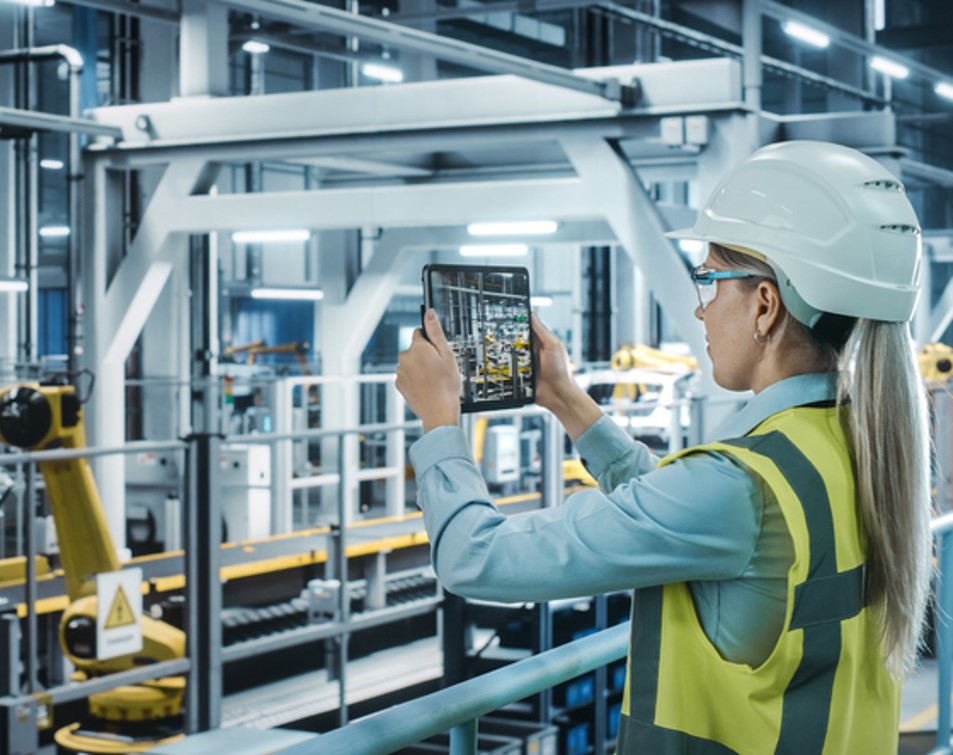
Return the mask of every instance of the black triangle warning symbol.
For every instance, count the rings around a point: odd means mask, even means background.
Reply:
[[[105,629],[112,629],[135,624],[136,620],[135,615],[121,585],[119,585],[109,610],[105,624]]]

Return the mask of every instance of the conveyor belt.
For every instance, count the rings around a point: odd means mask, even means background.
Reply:
[[[309,626],[309,601],[303,597],[297,597],[288,601],[271,605],[252,607],[231,607],[222,610],[223,644],[228,646]],[[429,568],[388,578],[385,582],[386,607],[390,608],[427,601],[432,607],[439,593],[435,576]],[[362,604],[367,594],[367,587],[364,581],[350,582],[349,593],[352,614],[360,623],[360,618],[366,614],[373,614],[374,610],[365,610]]]

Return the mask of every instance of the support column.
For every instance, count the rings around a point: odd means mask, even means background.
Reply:
[[[321,260],[321,282],[327,296],[322,304],[320,337],[323,371],[326,376],[354,376],[360,373],[360,360],[364,349],[386,309],[408,266],[413,264],[414,254],[401,254],[412,231],[385,231],[377,244],[377,248],[351,289],[345,295],[343,291],[349,276],[344,255],[325,254]],[[333,389],[331,385],[324,388],[322,415],[326,428],[355,427],[360,421],[360,397],[356,384],[350,382]],[[322,449],[322,464],[327,472],[336,469],[338,451],[333,442],[326,442]],[[351,522],[357,513],[358,489],[341,491],[345,501],[345,514]],[[343,462],[358,467],[358,439],[352,436],[342,447],[347,457]],[[327,500],[324,506],[326,512],[335,510]]]
[[[214,180],[218,166],[208,169],[203,159],[179,161],[169,166],[159,183],[142,218],[137,234],[114,276],[109,279],[108,260],[116,252],[117,228],[122,221],[121,175],[106,169],[104,163],[93,160],[87,167],[86,215],[93,219],[88,226],[86,248],[93,251],[83,284],[88,313],[86,365],[96,373],[97,383],[87,414],[91,446],[119,446],[125,442],[125,363],[173,270],[185,260],[186,239],[168,232],[168,218],[175,216],[179,203],[194,193],[204,193]],[[102,495],[105,516],[120,555],[125,550],[125,463],[121,455],[94,459],[94,473]]]
[[[226,5],[205,0],[183,0],[179,52],[179,91],[181,97],[204,96],[227,96],[228,90],[228,10]]]
[[[419,81],[432,81],[437,79],[437,61],[434,56],[421,53],[416,53],[405,50],[400,52],[399,65],[404,74],[404,81],[408,82]],[[437,6],[435,0],[402,0],[400,7],[401,14],[414,15],[418,14],[422,15],[436,10]],[[420,18],[401,22],[413,28],[430,33],[437,33],[437,24],[435,20],[430,18]]]
[[[760,0],[743,0],[742,5],[743,79],[744,102],[754,111],[760,111],[763,79],[761,60],[762,52],[762,20]]]
[[[0,271],[5,275],[12,275],[14,268],[16,225],[14,221],[17,194],[14,188],[14,140],[2,140],[0,144]],[[0,295],[0,360],[9,365],[16,359],[17,339],[17,295]],[[10,49],[16,46],[13,31],[19,8],[16,4],[0,4],[0,49]],[[0,107],[14,107],[14,65],[0,66]]]

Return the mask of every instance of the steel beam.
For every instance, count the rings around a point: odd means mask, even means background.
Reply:
[[[78,133],[117,140],[122,138],[122,129],[115,126],[100,123],[84,118],[76,118],[14,108],[0,107],[0,135],[7,136],[13,131],[32,131]]]
[[[459,5],[452,7],[435,7],[431,10],[421,11],[402,12],[389,16],[390,20],[400,23],[406,23],[420,21],[439,21],[466,18],[500,12],[527,13],[528,9],[527,3],[519,0],[495,2],[491,5],[478,4],[468,5]],[[534,0],[528,10],[543,12],[583,7],[593,5],[589,0]]]
[[[621,87],[618,81],[593,81],[580,77],[565,69],[384,21],[299,0],[226,0],[226,4],[236,9],[288,22],[295,26],[328,31],[369,40],[395,48],[431,54],[440,59],[451,61],[477,70],[518,75],[525,78],[605,98],[614,101],[627,100],[633,103],[637,90],[627,83]]]
[[[257,97],[185,98],[163,103],[148,103],[91,109],[89,113],[97,121],[121,128],[128,145],[176,146],[184,141],[208,145],[243,137],[265,138],[393,133],[413,129],[534,122],[543,123],[570,118],[616,117],[621,110],[617,103],[608,102],[590,92],[570,91],[513,76],[483,76],[462,80],[444,80],[380,87],[367,87],[273,94]],[[706,65],[712,79],[724,76],[718,66]],[[93,151],[107,148],[97,145]]]
[[[667,230],[664,220],[636,174],[608,142],[595,140],[566,140],[563,146],[586,186],[586,192],[601,209],[616,237],[648,280],[649,286],[693,354],[705,354],[706,347],[701,324],[694,318],[695,294],[684,263],[672,243],[662,236]]]

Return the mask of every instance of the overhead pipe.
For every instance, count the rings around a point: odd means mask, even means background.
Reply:
[[[67,285],[68,295],[68,370],[74,371],[75,362],[82,349],[81,315],[83,306],[80,284],[80,198],[79,183],[82,179],[80,132],[70,131],[68,138],[67,189],[68,199],[68,226],[70,230],[67,243],[68,257]],[[61,60],[67,64],[69,72],[69,115],[71,119],[79,119],[81,106],[81,79],[84,63],[81,53],[73,47],[63,44],[17,49],[0,52],[0,64]],[[38,296],[37,254],[30,253],[26,271],[30,289],[29,294],[35,301]],[[38,330],[36,306],[31,306],[28,327],[28,337],[32,352],[28,357],[36,357]],[[30,162],[32,183],[37,184],[35,160]],[[37,242],[35,238],[30,240],[30,249],[35,251]]]

